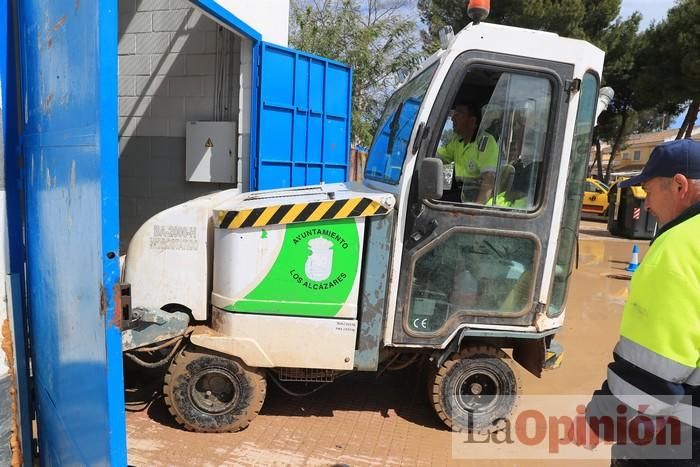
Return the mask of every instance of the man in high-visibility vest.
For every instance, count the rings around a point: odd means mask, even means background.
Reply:
[[[700,397],[700,142],[686,139],[661,144],[654,149],[641,174],[621,183],[621,187],[641,184],[647,193],[646,206],[662,225],[631,282],[629,296],[623,311],[619,340],[613,352],[613,362],[609,364],[606,380],[586,408],[585,430],[576,429],[576,424],[569,432],[569,439],[577,444],[592,448],[602,439],[616,442],[612,452],[612,466],[682,466],[699,465]],[[646,444],[635,436],[622,437],[630,431],[606,428],[601,420],[618,421],[620,416],[638,431],[647,431]]]
[[[454,162],[454,175],[453,190],[460,194],[456,201],[484,203],[492,195],[499,152],[498,145],[493,136],[486,132],[478,133],[481,120],[481,112],[479,106],[470,102],[466,101],[457,103],[451,113],[452,124],[456,137],[446,145],[438,148],[437,154],[445,162]]]

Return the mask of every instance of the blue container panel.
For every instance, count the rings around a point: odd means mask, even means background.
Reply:
[[[266,170],[269,176],[264,179],[260,180],[259,190],[263,190],[277,188],[280,183],[287,184],[284,186],[291,186],[291,168],[289,164],[283,163],[282,164],[276,163],[270,163],[266,165]]]
[[[294,103],[294,79],[279,79],[283,77],[293,78],[295,73],[295,54],[289,51],[277,48],[269,48],[265,57],[264,66],[269,70],[274,72],[263,73],[261,85],[265,90],[265,94],[263,98],[264,103],[271,106],[278,105],[292,106]]]
[[[309,165],[306,169],[306,179],[304,185],[310,185],[319,184],[322,180],[322,167],[319,165]]]
[[[323,129],[323,119],[321,114],[308,114],[308,140],[307,161],[320,163],[322,159]]]
[[[294,129],[294,136],[293,159],[295,162],[302,163],[307,160],[308,148],[308,144],[307,137],[309,129],[309,121],[307,112],[297,110],[295,114]]]
[[[311,61],[309,57],[298,57],[295,79],[295,104],[297,109],[304,112],[308,111],[309,105],[309,83],[310,63]]]
[[[312,184],[345,181],[348,175],[350,123],[351,119],[351,70],[346,66],[326,59],[279,46],[263,43],[261,50],[261,79],[257,149],[254,155],[251,178],[258,183],[253,189],[280,188]]]
[[[324,179],[338,179],[344,176],[347,170],[345,166],[332,166],[326,165],[324,168]]]
[[[290,186],[297,186],[304,185],[307,176],[306,171],[306,164],[294,164],[292,167],[292,178]]]
[[[328,76],[326,92],[328,97],[326,112],[330,115],[342,118],[348,115],[348,111],[349,101],[345,98],[345,94],[344,90],[348,89],[350,85],[349,80],[350,76],[345,70],[337,66],[330,64],[328,67]]]
[[[319,60],[311,60],[310,67],[309,90],[308,88],[310,107],[310,111],[321,115],[324,111],[324,97],[326,84],[325,75],[325,67],[323,62]]]
[[[291,110],[263,105],[264,117],[261,129],[274,137],[265,138],[260,140],[260,153],[263,160],[267,161],[284,162],[289,161],[292,153],[293,141],[292,135],[290,131],[293,127],[292,123],[293,119]]]
[[[344,152],[344,146],[346,127],[346,120],[330,117],[326,120],[326,125],[324,139],[324,159],[326,163],[340,165],[345,163],[346,156]]]

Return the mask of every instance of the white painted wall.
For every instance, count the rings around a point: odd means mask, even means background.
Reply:
[[[216,0],[216,2],[229,11],[235,16],[260,33],[264,41],[284,46],[288,46],[289,18],[290,5],[289,0]]]

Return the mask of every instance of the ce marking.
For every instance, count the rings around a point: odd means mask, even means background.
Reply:
[[[413,324],[414,328],[418,328],[427,329],[427,318],[419,319],[421,318],[417,318],[413,320]]]

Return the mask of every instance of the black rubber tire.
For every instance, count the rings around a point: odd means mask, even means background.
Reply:
[[[263,371],[248,367],[236,358],[202,350],[185,350],[172,361],[165,377],[164,392],[166,406],[178,423],[188,430],[199,432],[235,432],[246,428],[259,412],[263,404],[266,393],[266,381]]]
[[[446,425],[454,431],[469,431],[477,433],[489,433],[502,429],[515,406],[517,394],[517,380],[512,368],[506,361],[507,355],[499,349],[488,346],[481,345],[466,347],[446,360],[432,375],[431,401],[437,414]],[[467,390],[479,391],[479,395],[465,394]]]

